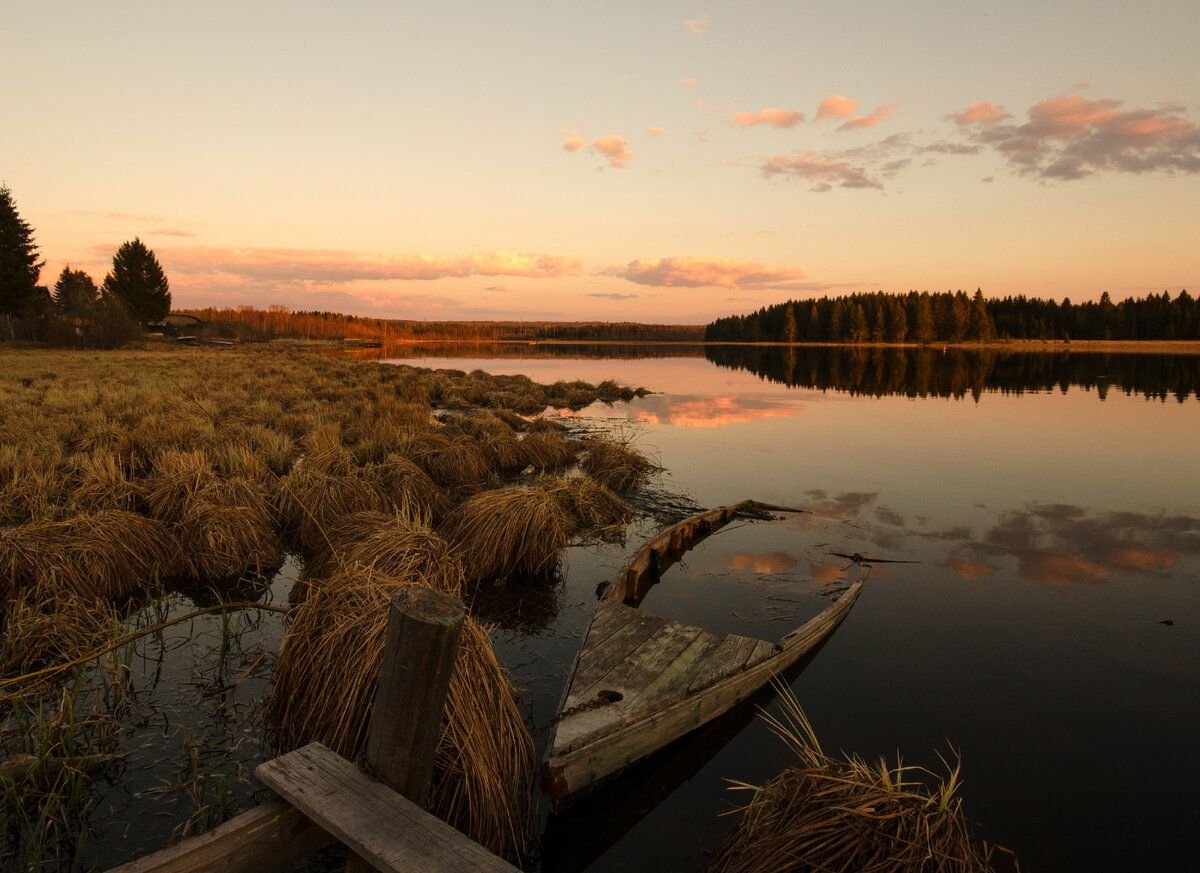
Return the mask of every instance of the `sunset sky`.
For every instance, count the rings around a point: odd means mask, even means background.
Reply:
[[[159,254],[178,306],[269,304],[405,318],[587,319],[698,322],[785,299],[859,290],[966,289],[1084,299],[1200,287],[1200,87],[1195,56],[1200,20],[1197,1],[983,3],[917,2],[568,3],[0,2],[0,181],[8,184],[47,261],[41,280],[50,285],[66,262],[102,277],[118,244],[138,234]]]

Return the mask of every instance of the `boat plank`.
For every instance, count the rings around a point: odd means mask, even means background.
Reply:
[[[666,620],[659,629],[594,682],[592,688],[584,692],[584,699],[594,695],[599,689],[610,689],[624,695],[620,709],[627,709],[630,704],[653,679],[666,668],[702,633],[702,629]]]
[[[713,651],[718,648],[722,640],[714,635],[703,631],[670,663],[664,668],[645,685],[640,694],[630,702],[630,707],[640,707],[652,704],[660,705],[670,699],[673,695],[685,692],[687,686],[677,687],[681,677],[687,675]]]
[[[583,650],[585,654],[597,648],[607,642],[609,638],[625,624],[631,620],[636,611],[624,606],[610,601],[601,601],[597,607],[587,631]]]
[[[588,694],[594,694],[593,687],[635,649],[667,623],[666,619],[616,603],[615,608],[625,611],[627,618],[620,628],[609,637],[604,645],[590,650],[586,649],[580,659],[571,682],[564,709],[569,709],[588,699]]]
[[[781,651],[781,647],[776,644],[760,640],[754,649],[746,660],[746,666],[751,667],[764,661]]]
[[[760,640],[731,633],[722,642],[714,652],[694,671],[685,687],[689,693],[698,691],[741,670]]]

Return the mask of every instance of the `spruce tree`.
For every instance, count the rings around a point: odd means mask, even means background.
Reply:
[[[38,250],[33,238],[32,227],[20,217],[8,186],[0,186],[0,314],[27,315],[35,311],[44,294],[37,284],[44,262],[38,260]]]
[[[64,315],[77,318],[89,316],[98,300],[98,289],[90,275],[81,270],[73,270],[68,266],[63,269],[55,285],[54,303]]]
[[[125,304],[134,318],[143,323],[162,321],[170,311],[171,299],[168,281],[155,255],[136,237],[133,241],[124,243],[114,256],[112,272],[106,276],[103,285],[104,293],[118,299]]]

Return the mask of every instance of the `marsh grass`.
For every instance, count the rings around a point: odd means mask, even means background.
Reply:
[[[633,434],[618,434],[614,436],[595,436],[588,439],[585,452],[581,461],[581,468],[592,478],[612,491],[624,494],[643,485],[655,474],[661,471],[661,467],[632,445]]]
[[[551,572],[574,531],[574,521],[557,501],[548,499],[542,489],[513,486],[481,492],[471,497],[450,513],[439,529],[462,562],[468,579],[473,581],[500,580],[513,575],[536,575]]]
[[[961,762],[945,763],[946,775],[939,776],[925,769],[881,759],[873,764],[851,754],[837,759],[824,753],[812,727],[790,690],[780,683],[781,716],[763,716],[772,730],[796,756],[797,763],[763,786],[733,783],[732,788],[752,794],[735,828],[725,839],[708,868],[715,873],[778,873],[785,871],[836,871],[877,873],[985,873],[994,869],[991,861],[996,849],[971,837],[958,792],[961,785]]]

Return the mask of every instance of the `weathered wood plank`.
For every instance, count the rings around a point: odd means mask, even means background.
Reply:
[[[580,690],[582,699],[590,699],[600,689],[610,689],[623,695],[624,699],[621,708],[625,708],[653,678],[681,654],[702,631],[698,628],[669,621],[665,621],[658,629],[633,650],[627,650],[627,654],[608,671],[596,677],[589,688]]]
[[[258,766],[257,778],[347,846],[354,854],[382,873],[416,870],[434,872],[456,870],[513,871],[517,869],[384,785],[375,781],[349,762],[316,742]]]
[[[686,687],[689,692],[698,691],[741,670],[760,640],[735,634],[729,634],[706,660],[702,665],[698,665]]]
[[[214,870],[223,873],[268,873],[285,870],[305,857],[334,842],[334,838],[296,808],[281,800],[272,800],[237,816],[210,831],[112,869],[109,873],[209,873]]]
[[[646,683],[639,694],[629,701],[630,708],[661,704],[670,699],[673,693],[682,693],[686,687],[678,688],[676,686],[680,678],[693,670],[696,664],[702,662],[707,655],[719,646],[722,639],[702,630],[685,649]]]
[[[566,702],[567,709],[586,699],[590,689],[633,651],[667,623],[666,619],[649,613],[644,613],[617,603],[618,608],[628,611],[628,622],[609,638],[607,644],[582,656],[576,668]]]
[[[591,622],[586,632],[583,648],[584,653],[594,650],[606,643],[615,632],[639,614],[623,604],[615,603],[611,601],[599,601]]]
[[[760,663],[774,656],[781,650],[781,646],[776,644],[764,641],[760,641],[752,651],[746,661],[746,666],[750,667]]]

